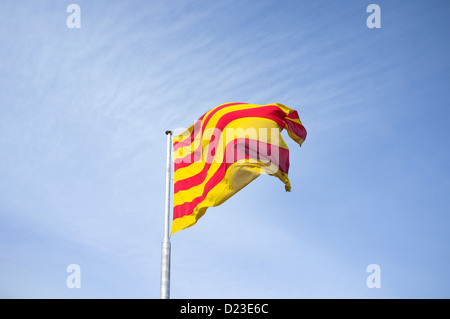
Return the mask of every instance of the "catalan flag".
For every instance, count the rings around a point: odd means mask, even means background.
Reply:
[[[172,234],[195,224],[205,213],[208,207],[217,206],[221,204],[263,173],[278,177],[285,185],[286,192],[291,190],[290,182],[288,178],[289,160],[289,150],[280,133],[283,129],[287,130],[289,136],[301,146],[306,137],[306,131],[299,118],[297,111],[281,104],[258,105],[243,103],[227,103],[216,107],[206,113],[183,133],[173,137],[174,167],[174,185]]]

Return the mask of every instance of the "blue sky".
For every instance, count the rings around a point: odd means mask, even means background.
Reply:
[[[0,5],[0,206],[0,298],[159,298],[160,260],[164,207],[165,130],[186,127],[211,108],[225,102],[282,103],[297,110],[309,134],[301,149],[284,135],[290,149],[292,193],[286,193],[279,179],[263,175],[219,207],[209,209],[196,226],[172,235],[171,297],[176,298],[450,298],[449,171],[449,94],[450,80],[449,3],[445,1],[136,1],[132,2],[82,1],[38,1],[2,1]],[[81,7],[81,29],[66,28],[67,6],[73,2]],[[381,29],[368,29],[366,7],[373,2],[381,7]],[[66,266],[77,263],[81,270],[81,288],[68,289]],[[378,264],[381,270],[381,288],[366,287],[367,265]]]

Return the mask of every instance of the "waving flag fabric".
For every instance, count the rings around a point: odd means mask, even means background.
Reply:
[[[218,106],[206,113],[188,129],[179,135],[173,137],[174,165],[174,192],[172,233],[194,225],[204,214],[208,207],[217,206],[221,204],[263,173],[278,177],[285,185],[286,191],[290,191],[291,186],[288,178],[289,160],[289,151],[280,134],[283,129],[287,130],[289,136],[301,146],[306,137],[306,131],[302,124],[296,111],[281,104],[258,105],[242,103],[229,103]]]

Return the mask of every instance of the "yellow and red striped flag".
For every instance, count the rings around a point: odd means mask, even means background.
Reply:
[[[306,131],[299,118],[297,112],[281,104],[258,105],[243,103],[228,103],[219,106],[207,112],[189,128],[179,135],[173,137],[174,165],[174,185],[172,234],[195,224],[205,213],[208,207],[217,206],[221,204],[263,173],[278,177],[285,185],[286,191],[290,191],[291,186],[288,178],[289,160],[289,151],[280,134],[284,127],[287,131],[289,136],[301,146],[306,137]]]

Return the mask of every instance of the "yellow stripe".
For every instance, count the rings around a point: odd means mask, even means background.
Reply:
[[[224,108],[224,109],[220,110],[213,115],[207,124],[206,128],[211,127],[215,127],[218,121],[224,114],[235,111],[240,110],[265,107],[271,105],[275,105],[279,107],[287,116],[295,111],[282,104],[278,103],[273,103],[265,105],[247,104],[239,104]],[[186,140],[193,132],[194,125],[192,125],[187,129],[183,132],[173,137],[173,142],[180,142]],[[212,112],[217,108],[221,107],[221,106],[230,103],[224,103],[212,109],[205,113],[202,119],[202,126],[205,120],[211,112]],[[302,124],[300,120],[294,119],[289,120]]]
[[[173,137],[173,141],[176,142],[182,141],[189,137],[193,131],[193,129],[195,124],[195,122],[193,126],[192,124],[187,130],[182,133],[178,135]],[[226,104],[231,104],[229,103],[224,103],[210,110],[204,114],[201,121],[202,121],[202,126],[204,121],[208,116],[208,115],[216,109]],[[239,104],[235,106],[241,107],[245,104]]]
[[[283,112],[285,112],[286,115],[288,115],[294,112],[295,110],[292,109],[282,104],[278,103],[273,103],[275,104],[268,104],[271,105],[275,105],[279,107]]]
[[[194,125],[196,124],[191,125],[191,126],[181,133],[172,137],[173,141],[173,143],[177,142],[181,142],[188,138],[192,133],[194,129]]]
[[[218,148],[216,151],[216,156],[220,161],[214,160],[216,161],[212,162],[207,172],[206,177],[202,183],[191,187],[185,190],[181,190],[175,193],[173,198],[174,206],[180,205],[186,202],[190,202],[203,194],[204,190],[206,184],[209,180],[218,170],[222,164],[224,158],[225,148]],[[182,180],[193,176],[201,171],[207,163],[195,163],[185,168],[179,169],[174,173],[174,183],[180,180]],[[255,159],[249,160],[244,159],[243,161],[249,163],[253,163],[257,162],[267,167],[267,169],[270,167],[273,173],[274,170],[279,171],[278,163],[273,163],[269,162],[264,164],[260,161]],[[279,132],[279,141],[278,146],[287,149],[286,145]]]
[[[232,140],[236,138],[240,138],[249,137],[250,139],[259,140],[283,148],[288,149],[287,145],[281,137],[278,125],[277,123],[269,119],[254,117],[247,118],[242,118],[234,120],[227,125],[225,131],[221,133],[214,158],[214,162],[222,162],[224,158],[224,150],[227,144]],[[212,129],[206,129],[203,137],[202,146],[202,156],[205,155],[202,161],[190,165],[176,170],[174,175],[174,182],[188,178],[201,172],[205,164],[207,152],[213,151],[208,148],[211,138],[214,133]],[[258,130],[260,129],[250,130],[253,128],[267,128],[268,132],[265,136],[263,131]],[[277,135],[273,136],[271,129],[277,129]],[[195,149],[199,146],[200,141],[195,142]],[[233,129],[236,135],[227,134],[227,129],[229,129],[228,133],[232,133]],[[183,158],[188,154],[184,154]]]
[[[248,104],[241,104],[229,106],[222,109],[218,111],[210,118],[208,122],[205,127],[205,120],[211,112],[220,107],[229,103],[225,103],[216,107],[209,111],[203,116],[202,123],[201,127],[204,129],[216,127],[218,122],[223,115],[230,112],[248,109],[265,107],[271,105],[275,105],[279,107],[287,114],[292,113],[292,110],[285,106],[281,104],[277,103],[264,105]],[[190,137],[193,132],[194,124],[182,133],[178,135],[173,137],[173,142],[178,142],[183,141]],[[179,149],[175,152],[177,153],[175,158],[181,158],[185,156],[191,152],[191,153],[195,150],[198,145],[192,148],[190,143],[190,145],[183,147],[184,150]],[[199,138],[198,133],[195,138],[194,143],[200,141],[196,139]]]
[[[277,127],[278,141],[270,134],[268,134],[266,142],[285,149],[289,149],[282,138],[276,123],[271,120],[260,118],[247,118],[245,119],[240,119],[230,122],[230,129],[241,128],[243,130],[235,131],[237,135],[231,134],[227,135],[225,131],[220,137],[218,146],[215,153],[214,160],[211,164],[208,170],[207,175],[203,182],[188,189],[180,191],[174,194],[174,206],[183,204],[185,202],[189,202],[202,195],[205,185],[208,181],[217,171],[224,160],[225,154],[225,149],[227,144],[236,138],[244,138],[246,129],[254,127],[255,124],[260,125],[264,124],[266,127],[270,124]],[[191,177],[201,172],[206,164],[203,160],[201,163],[194,163],[189,166],[179,169],[174,172],[174,183],[181,180]],[[259,132],[258,131],[254,140],[258,140],[259,136]],[[227,143],[222,143],[228,139],[231,140]]]
[[[191,214],[174,220],[172,226],[172,234],[180,230],[194,225],[199,218],[203,216],[208,207],[218,206],[263,173],[275,176],[281,180],[285,185],[286,190],[290,190],[290,184],[287,174],[279,169],[271,170],[270,163],[264,163],[255,159],[253,163],[248,163],[248,160],[243,159],[230,165],[225,173],[224,178],[209,190],[204,200],[197,205]],[[236,119],[227,125],[221,135],[215,151],[214,160],[208,170],[206,178],[200,185],[194,186],[189,189],[177,192],[174,196],[174,207],[189,202],[202,195],[206,184],[217,171],[223,161],[225,148],[228,143],[234,139],[247,137],[251,139],[260,140],[283,148],[288,149],[280,134],[280,129],[277,123],[271,120],[254,116],[256,117]],[[236,111],[264,107],[271,105],[275,105],[287,115],[296,112],[282,104],[277,103],[268,105],[240,104],[227,107],[213,114],[206,126],[204,121],[216,108],[209,111],[202,118],[202,126],[205,131],[204,136],[199,135],[191,144],[180,149],[174,158],[180,158],[192,153],[201,144],[201,152],[210,152],[209,146],[211,137],[218,122],[225,114]],[[201,172],[205,165],[206,156],[197,163],[193,163],[186,167],[177,169],[174,174],[174,182],[189,178]],[[259,127],[277,128],[278,140],[269,134],[266,141],[259,131]],[[285,127],[288,132],[289,136],[301,145],[303,139],[291,132],[290,132],[286,123]],[[286,119],[292,122],[302,125],[299,119]],[[226,134],[226,128],[233,129],[235,134]],[[181,136],[179,140],[184,140],[191,135]],[[191,126],[190,134],[195,126]],[[252,131],[253,127],[257,131]]]
[[[205,120],[211,112],[220,107],[229,103],[225,103],[216,107],[205,113],[202,119],[202,124],[199,132],[208,128],[212,128],[216,127],[218,120],[225,114],[233,111],[240,110],[248,109],[257,107],[261,107],[261,106],[250,104],[239,104],[224,108],[218,111],[210,118],[208,122],[205,127]],[[194,140],[195,145],[193,147],[191,142],[191,144],[175,151],[174,154],[174,159],[182,158],[187,155],[190,154],[196,150],[200,141],[201,134],[197,134]],[[193,131],[194,124],[181,134],[175,137],[174,141],[184,141],[190,136]]]
[[[205,199],[197,205],[192,214],[173,220],[171,234],[191,226],[195,224],[199,218],[203,216],[208,207],[218,206],[224,202],[256,178],[263,173],[278,177],[286,186],[286,190],[290,190],[290,183],[287,175],[279,169],[274,175],[267,168],[266,164],[262,163],[259,160],[256,164],[243,163],[242,161],[238,161],[230,166],[225,174],[225,177],[213,188],[209,191]]]
[[[301,146],[304,141],[304,139],[303,139],[292,132],[288,129],[288,125],[286,123],[285,128],[287,131],[289,136]],[[288,115],[296,111],[284,105],[279,103],[274,103]],[[288,121],[287,120],[294,122],[303,126],[302,121],[301,123],[300,119],[295,119],[287,118],[284,120]]]
[[[174,160],[178,160],[182,159],[188,155],[191,154],[197,149],[201,142],[201,134],[198,134],[192,143],[186,146],[179,148],[176,150],[174,152],[173,157],[174,155]]]

